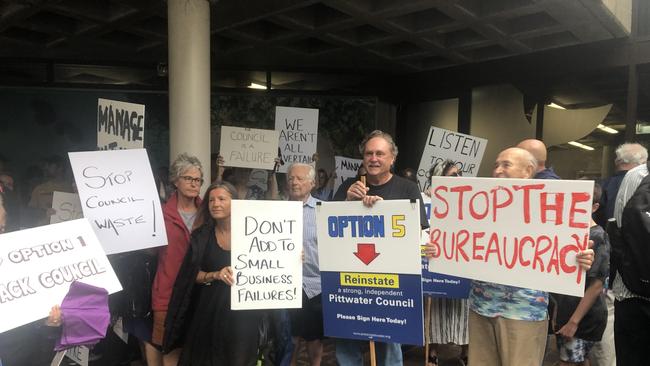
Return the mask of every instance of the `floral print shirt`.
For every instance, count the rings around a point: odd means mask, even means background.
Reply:
[[[537,321],[547,320],[548,293],[542,291],[522,288],[479,281],[473,281],[469,299],[470,309],[481,315],[488,317],[501,317],[514,320]]]

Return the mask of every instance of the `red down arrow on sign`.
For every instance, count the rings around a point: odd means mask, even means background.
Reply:
[[[361,260],[364,264],[369,265],[374,259],[378,257],[380,253],[375,252],[375,244],[369,243],[357,243],[357,252],[354,252],[355,256]]]

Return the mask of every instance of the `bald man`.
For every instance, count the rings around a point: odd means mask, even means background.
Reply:
[[[535,159],[537,161],[534,178],[537,179],[561,179],[553,170],[552,168],[547,168],[545,165],[547,157],[547,150],[545,145],[542,141],[535,139],[527,139],[520,142],[517,147],[525,150],[529,152]]]

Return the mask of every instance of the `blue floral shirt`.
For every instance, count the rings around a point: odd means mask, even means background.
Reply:
[[[501,317],[515,320],[538,321],[547,319],[548,296],[547,292],[479,281],[473,281],[469,299],[470,309],[481,315],[488,317]]]

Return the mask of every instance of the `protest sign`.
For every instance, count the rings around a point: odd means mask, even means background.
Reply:
[[[361,159],[357,159],[349,158],[341,156],[335,156],[335,169],[336,179],[334,183],[334,194],[338,191],[339,186],[346,180],[349,178],[356,177],[358,169],[362,166],[363,161]]]
[[[317,208],[317,229],[322,288],[323,319],[325,336],[422,345],[424,341],[423,333],[422,290],[419,237],[420,233],[419,202],[406,200],[387,200],[377,202],[371,209],[360,202],[322,202]]]
[[[422,266],[422,290],[425,295],[434,297],[457,298],[468,298],[471,285],[471,280],[454,276],[449,276],[429,271],[436,268],[429,268],[429,260],[423,253],[421,262]],[[421,195],[427,217],[427,221],[430,221],[431,198],[423,193]],[[427,244],[429,240],[430,229],[421,230],[420,244],[423,246]]]
[[[302,201],[233,200],[231,204],[231,265],[235,282],[231,288],[231,308],[235,310],[264,309],[302,308],[302,221],[303,215]]]
[[[279,172],[286,173],[289,165],[292,163],[302,163],[309,164],[313,162],[312,156],[316,153],[317,149],[318,117],[319,109],[314,109],[276,106],[275,126],[275,130],[279,132],[279,144],[282,157],[285,164],[279,168]]]
[[[56,212],[50,216],[50,224],[51,224],[78,219],[83,217],[83,214],[78,194],[72,193],[53,191],[52,209]]]
[[[47,316],[52,306],[60,304],[68,291],[70,283],[75,280],[106,289],[110,294],[121,290],[121,286],[95,234],[86,219],[79,219],[0,235],[0,333]]]
[[[429,188],[430,178],[429,171],[436,163],[443,162],[446,158],[454,161],[463,176],[474,177],[478,174],[480,164],[486,148],[488,140],[464,134],[432,126],[429,131],[418,169],[418,184],[422,192]]]
[[[151,247],[167,245],[167,238],[160,203],[146,150],[141,149],[68,153],[79,193],[84,215],[90,222],[106,253],[111,254],[137,250]]]
[[[225,166],[259,169],[272,170],[275,164],[275,159],[278,155],[278,132],[274,130],[253,129],[228,126],[221,126],[220,155],[223,157]]]
[[[132,149],[143,148],[144,129],[145,117],[145,106],[143,105],[98,98],[97,128],[97,146],[99,150]]]
[[[575,254],[588,247],[592,203],[593,181],[580,181],[444,177],[434,177],[432,181],[430,241],[438,248],[438,255],[430,261],[430,266],[440,273],[520,287],[583,297],[585,274],[576,263]]]

